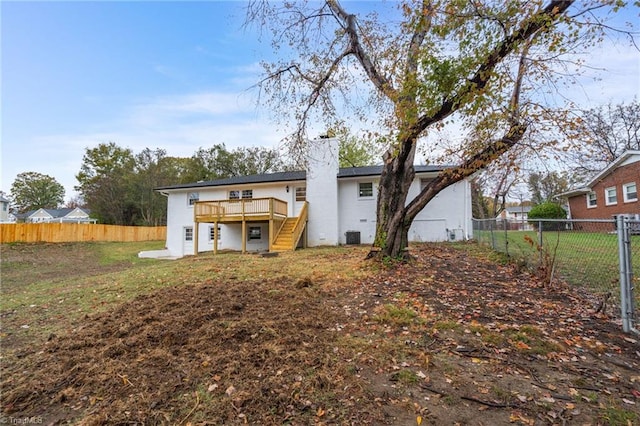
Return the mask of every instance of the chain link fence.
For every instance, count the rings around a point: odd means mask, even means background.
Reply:
[[[481,244],[490,246],[494,250],[506,254],[515,262],[538,272],[546,279],[550,281],[561,279],[573,285],[584,287],[620,306],[621,300],[621,283],[622,267],[628,260],[629,268],[623,272],[629,277],[627,294],[632,295],[625,303],[633,305],[629,314],[632,328],[635,323],[637,329],[640,275],[640,221],[626,220],[622,221],[628,229],[627,254],[628,259],[621,263],[621,249],[619,241],[618,223],[614,220],[539,220],[523,223],[499,219],[473,219],[474,238]],[[622,311],[617,308],[617,315]]]

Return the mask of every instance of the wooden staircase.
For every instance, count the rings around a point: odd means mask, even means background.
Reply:
[[[295,250],[301,238],[305,238],[303,235],[306,227],[308,215],[308,204],[306,200],[300,210],[298,217],[290,217],[286,218],[276,236],[270,248],[270,251],[290,251]]]
[[[295,249],[293,240],[294,236],[293,232],[298,218],[294,217],[292,218],[287,218],[283,224],[272,246],[272,251],[287,251]],[[296,246],[298,241],[295,241]]]

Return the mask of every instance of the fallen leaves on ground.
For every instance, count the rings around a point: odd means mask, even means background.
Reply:
[[[637,424],[640,420],[640,349],[632,336],[624,335],[613,318],[593,314],[598,299],[579,289],[563,286],[547,289],[533,275],[489,260],[473,246],[418,245],[412,249],[414,261],[389,267],[366,263],[371,272],[356,280],[329,279],[317,270],[312,277],[287,276],[286,271],[270,271],[266,263],[258,280],[218,280],[206,277],[206,271],[215,269],[215,257],[180,261],[191,270],[204,263],[201,284],[182,284],[140,296],[109,311],[86,316],[81,325],[40,344],[15,348],[3,367],[2,411],[13,417],[44,416],[47,422],[77,421],[86,424],[367,424],[428,425],[457,424],[493,425],[508,424]],[[331,261],[364,259],[365,247],[332,255]]]

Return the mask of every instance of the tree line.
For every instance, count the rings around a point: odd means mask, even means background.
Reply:
[[[160,186],[298,169],[303,167],[274,149],[259,147],[242,147],[230,150],[223,143],[207,148],[200,148],[190,157],[169,157],[165,150],[146,148],[136,154],[131,149],[118,146],[114,141],[85,149],[80,171],[76,176],[78,184],[75,188],[79,196],[68,201],[67,207],[85,207],[91,210],[91,216],[106,224],[158,226],[166,223],[166,199],[153,189]],[[537,205],[549,202],[563,204],[555,196],[579,184],[601,170],[627,150],[640,150],[640,103],[636,100],[629,103],[609,104],[580,112],[576,117],[575,138],[579,134],[583,141],[579,148],[559,152],[561,162],[569,166],[569,170],[527,170],[525,156],[515,160],[521,167],[512,167],[498,161],[472,181],[473,217],[478,218],[497,217],[511,200],[520,198],[518,204]],[[53,177],[36,172],[25,172],[18,175],[11,188],[10,198],[15,212],[22,213],[42,208],[58,208],[64,204],[65,188]],[[343,129],[338,136],[340,141],[339,161],[341,168],[376,164],[380,160],[379,142],[357,137]],[[524,184],[527,189],[518,193],[517,184]],[[515,161],[505,157],[505,161]]]

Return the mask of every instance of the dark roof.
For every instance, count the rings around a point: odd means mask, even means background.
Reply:
[[[236,176],[222,179],[207,181],[166,186],[156,188],[156,190],[182,189],[191,188],[195,188],[215,186],[221,186],[245,184],[258,183],[284,182],[288,181],[305,180],[307,174],[303,171],[290,171],[288,172],[280,172],[265,174],[261,174],[245,176]]]
[[[269,183],[306,180],[306,171],[290,171],[244,176],[237,176],[215,180],[173,185],[154,188],[159,191],[166,190],[195,188],[260,183]],[[382,171],[382,165],[374,166],[340,168],[336,178],[362,177],[369,176],[379,176]],[[453,166],[415,165],[415,173],[438,172]]]
[[[29,217],[40,210],[44,210],[45,211],[54,218],[59,218],[64,217],[76,209],[74,208],[63,208],[59,209],[38,209],[30,211],[20,216]],[[88,214],[90,213],[88,209],[78,208]]]

